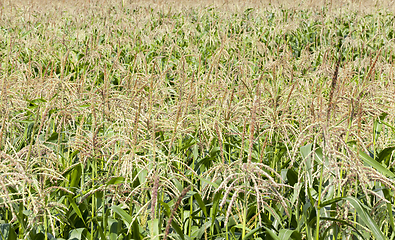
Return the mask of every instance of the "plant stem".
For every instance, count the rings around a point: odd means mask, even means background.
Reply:
[[[320,179],[318,193],[317,213],[316,222],[316,235],[315,239],[318,240],[319,240],[319,234],[320,226],[319,228],[320,216],[320,211],[321,207],[320,206],[321,202],[322,184],[323,180],[323,176],[324,160],[321,164]]]

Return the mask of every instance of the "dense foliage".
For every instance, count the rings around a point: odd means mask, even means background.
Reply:
[[[81,3],[77,6],[49,5],[2,6],[0,31],[0,239],[318,239],[395,239],[394,211],[395,87],[394,81],[395,15],[380,9],[370,14],[348,8],[337,9],[326,6],[313,10],[287,7],[277,8],[176,7],[127,5],[124,1],[113,5]]]

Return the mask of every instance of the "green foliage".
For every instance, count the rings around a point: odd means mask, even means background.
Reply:
[[[291,8],[250,8],[228,11],[215,7],[178,9],[128,6],[123,0],[121,5],[86,5],[77,11],[53,9],[47,11],[6,6],[2,9],[6,17],[0,20],[0,161],[0,239],[199,239],[342,239],[350,236],[354,239],[394,239],[394,135],[393,83],[394,15],[381,10],[369,15],[347,9],[340,15],[324,7],[320,10],[299,10]]]

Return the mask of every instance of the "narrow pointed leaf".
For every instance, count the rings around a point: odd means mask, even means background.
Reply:
[[[393,173],[371,157],[369,155],[362,151],[361,152],[360,150],[359,155],[364,162],[365,164],[369,165],[375,169],[379,172],[388,177],[390,177],[395,178],[395,174]]]
[[[77,215],[83,222],[85,225],[85,221],[83,217],[79,208],[75,202],[75,200],[76,199],[72,198],[69,194],[68,197],[67,197],[71,206],[76,213]]]
[[[108,181],[106,185],[108,186],[109,185],[113,185],[118,184],[124,182],[125,178],[123,177],[115,177],[113,178],[112,178]]]
[[[110,209],[111,209],[119,215],[121,216],[124,221],[125,222],[130,226],[131,222],[132,224],[133,219],[125,210],[118,206],[111,206]]]
[[[206,207],[201,197],[197,192],[196,194],[195,192],[194,197],[196,200],[200,208],[202,209],[204,216],[208,216],[207,213]]]
[[[373,235],[376,239],[386,239],[379,227],[378,227],[376,223],[371,217],[363,208],[359,201],[356,198],[352,197],[345,197],[345,200],[348,200],[350,203],[354,208],[363,222],[365,223],[366,227],[368,227],[371,231]]]

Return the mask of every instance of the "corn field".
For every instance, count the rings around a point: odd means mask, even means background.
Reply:
[[[0,239],[59,240],[175,239],[179,240],[284,239],[330,240],[345,239],[394,239],[395,147],[395,12],[385,4],[368,4],[352,1],[337,5],[329,1],[314,5],[282,4],[255,2],[212,4],[186,2],[88,1],[71,1],[47,2],[46,1],[1,1],[0,10]]]

